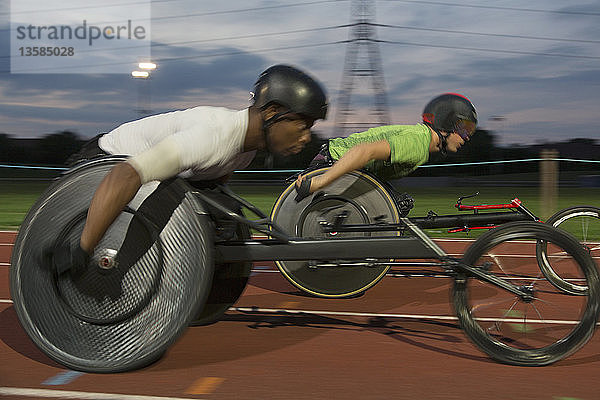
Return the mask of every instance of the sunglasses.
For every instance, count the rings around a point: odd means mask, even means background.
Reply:
[[[468,140],[475,132],[476,128],[476,124],[472,121],[462,119],[458,120],[455,126],[454,132],[458,134],[463,140]]]

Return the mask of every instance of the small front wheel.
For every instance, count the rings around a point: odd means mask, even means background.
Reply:
[[[551,364],[573,353],[585,344],[593,334],[599,311],[600,279],[595,264],[590,255],[573,236],[547,225],[534,222],[516,222],[503,225],[481,236],[464,254],[463,263],[479,268],[517,287],[528,295],[520,296],[463,272],[457,274],[453,291],[454,305],[461,327],[473,343],[492,358],[504,363],[523,366],[539,366]],[[555,261],[568,279],[586,286],[587,290],[579,295],[573,295],[558,288],[539,269],[536,254],[537,243],[541,240],[546,243],[549,252],[563,255]]]
[[[547,220],[545,224],[560,228],[568,232],[578,239],[582,246],[595,258],[600,257],[600,208],[589,206],[577,206],[564,209],[556,213]],[[561,254],[554,254],[548,251],[547,244],[543,241],[538,242],[537,254],[538,262],[544,275],[560,289],[572,294],[584,294],[588,287],[577,282],[565,278],[562,272],[555,263],[556,260],[560,261]]]

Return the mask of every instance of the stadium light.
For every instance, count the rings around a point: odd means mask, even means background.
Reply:
[[[138,64],[138,66],[140,69],[149,70],[153,70],[157,68],[157,66],[155,63],[149,62],[142,62]]]
[[[149,72],[147,71],[140,71],[136,70],[131,72],[132,77],[136,78],[140,78],[145,79],[149,77]]]

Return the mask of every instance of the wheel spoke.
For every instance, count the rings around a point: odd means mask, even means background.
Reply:
[[[538,316],[540,320],[544,322],[545,324],[545,321],[541,314],[537,308],[534,303],[530,303],[530,304]],[[546,303],[545,301],[544,303]]]
[[[507,315],[511,314],[514,307],[518,304],[519,300],[517,297],[516,299],[511,306],[502,316],[498,321],[494,322],[495,329],[499,332],[501,332],[501,326],[503,322]],[[488,330],[492,330],[491,326]]]
[[[499,269],[503,272],[506,277],[510,277],[509,276],[505,271],[502,266],[502,264],[497,256],[493,254],[489,253],[489,257],[495,262]]]

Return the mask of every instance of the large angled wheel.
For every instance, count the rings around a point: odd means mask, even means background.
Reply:
[[[208,325],[219,321],[227,310],[235,304],[244,291],[250,276],[252,267],[252,262],[233,262],[229,263],[216,264],[211,288],[205,306],[189,325],[194,326],[199,326]],[[247,225],[238,224],[234,240],[249,240],[251,237],[251,232]]]
[[[540,366],[553,363],[573,353],[587,342],[593,335],[600,308],[600,279],[595,265],[589,254],[573,236],[545,224],[534,222],[516,222],[503,225],[481,236],[465,253],[462,261],[466,264],[478,267],[518,287],[529,295],[522,297],[490,283],[463,273],[458,273],[454,287],[454,306],[462,328],[468,337],[483,351],[493,358],[503,363],[526,366]],[[549,252],[562,254],[561,260],[556,262],[569,278],[588,286],[584,294],[572,295],[558,288],[541,273],[536,256],[537,243],[540,239],[545,241]]]
[[[52,359],[72,369],[95,372],[117,372],[139,368],[156,360],[181,334],[191,319],[203,307],[213,275],[213,231],[201,203],[191,195],[186,183],[177,179],[162,183],[144,185],[126,212],[120,214],[97,247],[84,274],[74,278],[69,272],[58,275],[41,251],[58,243],[77,243],[93,193],[103,178],[121,158],[107,158],[82,165],[62,177],[44,193],[29,212],[19,232],[12,256],[10,274],[11,293],[17,314],[26,332],[37,346]]]
[[[400,216],[392,196],[382,183],[369,174],[361,171],[355,171],[341,177],[324,189],[298,202],[295,200],[296,192],[294,183],[287,187],[276,201],[271,214],[271,219],[291,236],[323,239],[335,237],[388,236],[397,233],[381,232],[341,233],[323,234],[319,221],[333,222],[342,215],[344,224],[398,223]],[[276,264],[285,277],[294,285],[304,291],[320,297],[347,297],[359,294],[376,284],[389,270],[390,266],[342,266],[316,266],[309,261],[278,261]],[[311,178],[324,173],[328,168],[321,168],[307,173],[306,177]]]

